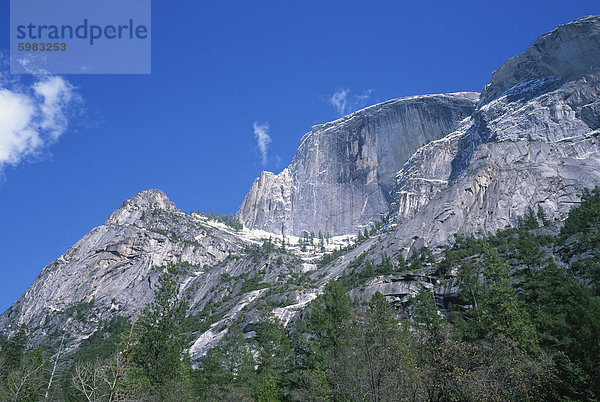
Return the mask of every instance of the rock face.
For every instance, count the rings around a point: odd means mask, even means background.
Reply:
[[[399,99],[372,106],[331,123],[317,126],[303,137],[292,163],[279,174],[265,172],[254,182],[237,215],[248,228],[239,232],[199,215],[182,213],[160,190],[148,190],[135,195],[42,272],[25,293],[0,318],[0,331],[12,333],[22,324],[29,326],[33,344],[51,343],[65,330],[70,335],[68,347],[72,350],[114,315],[132,316],[151,300],[158,277],[169,266],[175,267],[182,297],[189,303],[188,315],[197,317],[198,328],[193,332],[189,352],[195,362],[226,333],[228,324],[238,319],[245,334],[252,336],[260,305],[277,306],[272,311],[286,324],[314,298],[328,282],[353,269],[360,269],[363,259],[378,260],[384,251],[390,257],[426,246],[432,248],[452,242],[455,234],[478,236],[514,225],[527,208],[543,208],[548,218],[560,221],[578,200],[580,191],[600,184],[600,17],[585,17],[538,38],[527,51],[502,65],[482,92],[423,96]],[[354,295],[365,298],[380,290],[395,305],[404,305],[420,288],[433,288],[440,305],[451,303],[457,292],[451,283],[444,286],[429,272],[412,272],[405,275],[373,277],[362,288],[351,290]],[[328,264],[315,264],[322,253],[316,246],[308,252],[294,242],[290,247],[289,236],[308,231],[348,235],[380,218],[382,214],[390,214],[392,225]],[[327,246],[331,250],[351,243],[350,236],[340,236]],[[285,253],[273,253],[270,238],[280,247],[284,235],[288,236]]]
[[[212,266],[233,252],[239,251],[246,243],[226,231],[207,226],[198,216],[190,216],[178,210],[161,190],[148,190],[138,194],[127,201],[109,217],[105,224],[92,230],[60,257],[45,268],[28,289],[0,318],[0,329],[11,330],[23,324],[34,330],[33,342],[41,342],[64,329],[80,338],[86,336],[115,313],[130,316],[152,299],[156,283],[162,267],[167,264],[184,262],[201,270],[205,266]],[[79,311],[86,315],[84,320],[76,315]]]
[[[577,190],[598,184],[598,146],[596,129],[600,128],[600,101],[598,96],[600,59],[600,16],[578,19],[538,38],[524,53],[509,60],[493,73],[492,82],[483,89],[480,99],[473,93],[426,96],[400,99],[373,106],[333,122],[318,126],[305,135],[291,164],[278,176],[266,171],[255,181],[238,211],[238,216],[245,225],[277,233],[300,235],[304,231],[321,231],[336,234],[353,233],[390,212],[405,224],[397,231],[398,237],[422,237],[422,244],[441,244],[451,240],[454,233],[472,234],[492,232],[514,223],[527,207],[541,205],[555,218],[561,218],[576,199]],[[445,199],[432,203],[435,194]],[[427,206],[427,210],[417,216],[418,211]]]
[[[146,190],[126,201],[100,226],[91,231],[55,261],[46,267],[27,290],[0,318],[0,331],[11,335],[22,325],[28,327],[31,346],[59,343],[63,332],[67,335],[66,353],[76,350],[82,341],[118,315],[133,318],[153,299],[159,276],[168,270],[180,286],[180,295],[188,304],[187,315],[199,325],[191,334],[190,355],[196,361],[223,336],[230,322],[241,320],[245,333],[252,333],[255,320],[259,317],[257,306],[285,304],[277,313],[288,320],[314,297],[319,290],[304,275],[306,268],[298,254],[298,245],[291,246],[291,254],[265,252],[260,246],[271,238],[280,246],[282,239],[265,232],[239,231],[195,213],[187,214],[177,209],[161,190]]]
[[[391,249],[442,245],[452,241],[454,234],[475,235],[490,233],[515,224],[518,216],[523,215],[528,207],[542,207],[550,218],[560,220],[578,200],[577,193],[600,184],[600,96],[600,17],[587,17],[575,21],[537,39],[526,52],[510,60],[494,73],[492,82],[485,87],[473,116],[455,132],[442,139],[423,146],[410,158],[397,175],[394,207],[400,224],[389,242]]]
[[[417,220],[408,227],[409,237],[420,236],[419,228],[427,226],[429,218],[465,215],[448,209],[467,208],[475,202],[468,197],[482,188],[498,189],[486,196],[488,205],[504,204],[488,216],[477,216],[473,210],[455,222],[450,221],[439,230],[445,233],[436,243],[446,242],[456,232],[468,234],[489,232],[513,223],[527,206],[543,203],[557,219],[571,206],[558,200],[565,197],[574,203],[576,190],[598,183],[596,128],[600,128],[600,102],[598,98],[600,55],[600,17],[594,16],[578,19],[538,38],[527,51],[509,60],[492,74],[492,81],[483,90],[479,99],[475,93],[464,93],[405,98],[373,106],[333,122],[318,126],[304,136],[292,163],[278,176],[266,171],[253,183],[237,214],[244,225],[277,233],[300,235],[304,231],[338,234],[353,233],[392,212],[403,221],[411,218],[451,183],[469,181],[464,195],[449,197],[445,211],[429,211],[427,216]],[[468,178],[472,158],[489,158],[485,178]],[[423,234],[427,244],[434,237]],[[504,180],[501,188],[494,184],[497,180]],[[580,164],[582,169],[577,176],[574,171]],[[512,144],[527,141],[528,146]],[[548,182],[563,184],[547,187]],[[523,160],[538,160],[532,164]]]
[[[417,149],[428,142],[440,139],[457,129],[463,120],[473,113],[479,95],[475,93],[458,93],[454,94],[420,96],[393,100],[367,108],[335,121],[315,127],[302,138],[299,148],[291,164],[277,176],[266,171],[255,181],[238,211],[237,216],[246,226],[286,235],[301,235],[303,231],[330,233],[334,235],[353,233],[390,212],[391,193],[396,173]]]
[[[590,69],[600,65],[600,25],[598,16],[591,16],[578,19],[559,27],[553,31],[537,38],[525,52],[510,59],[492,74],[492,82],[483,89],[480,104],[486,104],[499,97],[511,88],[517,89],[517,83],[522,87],[536,82],[541,83],[547,80],[569,80],[576,79],[588,73]]]

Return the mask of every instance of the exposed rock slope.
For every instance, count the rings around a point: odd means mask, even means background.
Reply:
[[[317,126],[303,137],[298,150],[290,166],[277,175],[265,171],[255,181],[239,209],[237,215],[245,225],[277,233],[301,235],[303,231],[337,234],[355,233],[357,229],[362,228],[388,214],[395,174],[417,149],[428,142],[442,138],[457,128],[464,119],[472,114],[478,97],[477,93],[458,93],[454,94],[420,96],[393,100],[367,108],[335,121]]]
[[[12,333],[22,325],[28,327],[32,345],[53,344],[59,340],[63,331],[68,335],[67,350],[72,351],[86,338],[118,314],[131,318],[152,300],[159,275],[169,268],[180,285],[180,293],[189,305],[187,314],[198,327],[192,329],[190,351],[193,358],[197,359],[224,334],[229,323],[244,316],[246,333],[253,331],[252,319],[258,316],[255,307],[260,304],[280,306],[279,317],[290,317],[316,295],[318,289],[306,273],[315,269],[314,264],[304,262],[315,258],[314,253],[302,252],[294,238],[294,245],[288,247],[293,253],[276,253],[262,247],[265,240],[274,249],[281,246],[282,238],[265,232],[244,230],[238,231],[195,213],[187,214],[178,210],[161,190],[148,190],[135,195],[112,214],[104,224],[91,231],[55,261],[46,267],[27,290],[0,318],[0,331]],[[333,238],[326,247],[330,250],[346,242]]]
[[[205,225],[199,217],[187,215],[177,210],[161,190],[147,190],[130,199],[111,215],[105,224],[91,231],[55,261],[46,267],[22,296],[0,318],[0,328],[13,329],[23,324],[34,330],[34,342],[40,342],[65,328],[69,332],[84,337],[116,312],[130,316],[152,299],[154,286],[161,270],[154,269],[170,263],[186,263],[200,267],[213,265],[231,253],[241,250],[244,243],[227,232]],[[76,310],[85,309],[86,319],[77,318]]]
[[[577,200],[582,189],[600,184],[600,96],[600,17],[586,17],[563,26],[537,39],[526,52],[510,60],[494,73],[492,82],[484,88],[481,99],[471,119],[454,133],[438,141],[426,145],[413,155],[398,173],[395,200],[395,207],[400,224],[389,242],[392,248],[410,248],[415,240],[417,246],[435,246],[451,242],[455,233],[466,235],[490,233],[515,224],[517,217],[524,214],[527,208],[541,206],[552,219],[562,219]]]

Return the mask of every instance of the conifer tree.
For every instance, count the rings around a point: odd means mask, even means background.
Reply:
[[[133,350],[133,361],[139,366],[146,377],[154,384],[160,385],[175,380],[180,376],[182,367],[180,359],[184,344],[181,335],[181,328],[185,315],[186,307],[184,303],[179,297],[179,284],[172,278],[172,273],[167,270],[159,278],[153,301],[145,307],[137,323],[136,335],[138,340]]]

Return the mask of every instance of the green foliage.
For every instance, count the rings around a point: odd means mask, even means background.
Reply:
[[[597,189],[591,192],[584,192],[581,205],[572,209],[558,238],[536,234],[537,222],[531,209],[520,221],[520,228],[504,230],[484,240],[457,238],[454,246],[445,250],[445,257],[438,266],[438,272],[444,274],[454,268],[459,267],[458,281],[461,285],[464,308],[454,308],[453,315],[457,330],[464,340],[471,344],[500,340],[534,359],[551,358],[552,384],[536,390],[540,400],[595,400],[600,394],[599,376],[600,336],[600,300],[594,274],[598,272],[598,232],[600,228],[600,195]],[[550,225],[542,209],[538,208],[537,218],[545,225]],[[560,258],[572,271],[559,268],[553,261]],[[553,245],[559,254],[551,254]]]
[[[276,245],[271,238],[264,240],[262,246],[254,245],[249,245],[244,248],[244,252],[253,259],[255,263],[268,258],[273,253],[284,254],[282,255],[288,254],[285,248],[285,243],[283,242],[281,248]]]
[[[554,264],[550,264],[527,277],[523,286],[524,290],[523,297],[539,336],[541,345],[557,357],[557,389],[553,396],[558,398],[566,396],[574,400],[588,399],[593,395],[596,399],[600,394],[600,365],[598,361],[600,354],[600,345],[598,341],[600,333],[600,299],[594,297],[591,291]],[[579,384],[576,388],[572,384]]]
[[[430,337],[437,338],[442,335],[442,320],[441,318],[435,302],[435,297],[433,293],[422,288],[416,296],[412,304],[414,305],[413,317],[415,324],[423,326]]]
[[[510,343],[474,344],[456,340],[445,330],[438,333],[430,347],[432,326],[413,326],[412,322],[398,320],[386,299],[379,293],[374,294],[366,309],[348,307],[348,301],[339,286],[328,285],[322,298],[315,300],[307,317],[296,324],[296,330],[308,335],[295,344],[297,352],[309,351],[309,358],[300,360],[297,387],[292,395],[301,400],[329,399],[337,400],[522,400],[529,396],[537,396],[542,382],[539,378],[546,378],[548,373],[544,361],[531,358]],[[424,291],[417,297],[425,303],[430,322],[434,322],[437,314],[431,295]],[[327,306],[338,306],[331,311],[343,311],[343,314],[326,314]]]
[[[256,375],[254,369],[255,362],[250,349],[245,340],[241,330],[235,322],[228,329],[226,335],[222,338],[217,347],[209,350],[203,362],[197,381],[197,385],[200,389],[201,393],[205,395],[222,395],[223,399],[230,397],[233,393],[247,397],[251,396],[256,380]]]
[[[504,230],[484,239],[456,237],[454,244],[444,250],[442,261],[437,262],[429,249],[414,250],[408,261],[382,253],[372,262],[365,252],[348,264],[346,271],[337,281],[330,281],[319,296],[286,329],[270,310],[290,303],[280,296],[293,294],[286,286],[313,286],[308,277],[295,272],[285,284],[272,287],[261,302],[260,319],[243,329],[257,336],[245,337],[238,323],[232,323],[216,348],[209,350],[196,371],[182,355],[186,336],[204,331],[221,319],[227,297],[270,286],[263,282],[264,272],[220,277],[229,289],[216,303],[208,303],[202,312],[185,317],[186,307],[179,296],[177,278],[187,267],[183,263],[165,267],[152,300],[133,327],[126,319],[115,317],[81,345],[69,374],[73,387],[87,392],[65,392],[65,400],[108,400],[117,378],[121,378],[118,399],[143,400],[431,400],[440,401],[485,400],[600,400],[600,299],[598,294],[600,211],[600,189],[583,193],[582,203],[571,211],[559,236],[547,235],[558,226],[549,222],[542,208],[529,209],[516,228]],[[0,400],[41,400],[48,382],[49,360],[44,350],[28,350],[25,328],[8,339],[0,337]],[[369,278],[400,273],[410,269],[419,274],[437,273],[446,289],[460,289],[460,298],[443,307],[435,281],[421,289],[400,313],[391,307],[386,297],[377,291],[367,303],[360,289]],[[270,240],[247,250],[250,256],[282,267],[293,259]],[[357,243],[323,256],[318,265],[325,265],[381,230],[383,226],[361,231]],[[303,247],[322,250],[330,236],[305,232],[300,240]],[[66,312],[80,320],[93,308],[93,304],[77,304]]]
[[[463,290],[461,295],[465,303],[472,307],[461,313],[457,313],[457,323],[465,339],[473,341],[479,339],[495,339],[499,338],[508,339],[529,350],[537,348],[537,337],[529,315],[522,300],[518,298],[516,290],[512,285],[512,280],[509,266],[500,256],[497,251],[484,242],[481,248],[481,257],[475,264],[464,264],[459,275],[459,282],[462,286]]]
[[[280,400],[279,398],[277,389],[275,381],[272,375],[268,374],[263,377],[262,381],[258,384],[257,396],[256,400],[260,402],[275,402]]]
[[[240,294],[246,293],[252,291],[267,288],[271,286],[271,284],[266,282],[262,282],[263,277],[259,275],[254,275],[248,279],[243,281],[240,291]]]
[[[23,358],[27,350],[27,344],[28,340],[26,328],[22,325],[17,332],[12,337],[8,338],[0,335],[0,350],[1,354],[0,367],[0,379],[5,378],[9,371],[16,370]]]
[[[349,251],[355,248],[355,245],[350,245],[343,247],[338,248],[340,249],[334,249],[331,253],[326,253],[316,262],[317,268],[321,268],[333,261],[337,259]]]
[[[197,211],[198,214],[207,218],[214,221],[220,222],[236,230],[236,231],[240,231],[243,229],[243,225],[235,215],[227,214],[221,214],[217,212],[212,211],[211,213]]]
[[[214,304],[208,304],[203,310],[196,314],[191,314],[185,317],[182,324],[181,328],[183,332],[188,333],[204,332],[209,329],[212,324],[218,321],[222,318],[222,314],[217,313]]]
[[[409,268],[401,255],[398,256],[398,263],[395,265],[391,258],[384,252],[381,257],[381,261],[376,265],[371,261],[365,259],[365,253],[360,255],[350,263],[345,271],[338,280],[339,283],[348,289],[356,288],[362,286],[370,279],[379,276],[386,275],[399,274],[405,272]]]
[[[561,253],[565,259],[572,262],[572,269],[591,286],[596,296],[600,296],[600,188],[596,187],[593,191],[584,191],[581,204],[572,209],[561,230],[559,244],[562,248]]]
[[[49,373],[50,359],[46,352],[40,347],[33,350],[27,349],[28,339],[26,327],[21,327],[12,337],[8,338],[0,335],[0,400],[29,401],[36,401],[44,399],[45,392],[47,387],[50,375]]]
[[[275,251],[275,247],[273,243],[271,236],[270,238],[264,241],[262,247],[263,252],[268,255],[269,254]]]
[[[142,374],[153,384],[163,385],[181,376],[182,368],[180,359],[183,348],[183,342],[181,329],[185,315],[186,307],[179,297],[179,285],[168,271],[159,276],[158,287],[155,291],[154,300],[144,308],[136,325],[136,335],[138,340],[133,349],[133,360],[140,369]]]
[[[539,226],[536,216],[531,206],[529,206],[526,211],[525,215],[522,217],[518,217],[518,228],[528,230],[530,230],[538,228]]]
[[[80,302],[68,307],[64,312],[66,315],[78,318],[78,319],[83,320],[87,319],[89,317],[90,313],[94,306],[94,302],[93,300],[89,302]]]
[[[600,188],[596,187],[593,191],[585,190],[582,195],[582,200],[581,204],[571,210],[561,229],[561,238],[563,241],[571,235],[576,234],[584,238],[598,233],[600,221]]]
[[[416,271],[420,270],[425,266],[432,265],[435,261],[433,254],[428,248],[424,247],[419,250],[414,250],[410,257],[408,261],[408,267],[410,271]]]
[[[395,272],[395,268],[392,263],[391,258],[384,252],[382,255],[381,263],[376,268],[375,272],[380,275],[389,275]]]
[[[257,399],[261,400],[278,400],[278,395],[288,393],[291,387],[290,383],[291,375],[294,365],[294,356],[289,337],[286,330],[276,317],[264,309],[256,328],[256,343],[258,351],[258,368],[257,373],[259,377],[259,385],[257,395]]]
[[[115,316],[99,330],[94,333],[88,338],[82,341],[80,346],[73,358],[78,361],[92,361],[98,359],[105,360],[121,349],[123,337],[129,330],[131,325],[130,321],[126,318],[119,316]]]
[[[256,327],[256,340],[259,352],[258,355],[259,373],[267,373],[279,382],[284,380],[287,369],[293,360],[292,352],[289,338],[285,329],[276,317],[271,312],[263,311],[260,319]]]
[[[380,220],[382,221],[376,221],[370,228],[370,229],[365,228],[363,231],[358,230],[355,246],[360,244],[367,240],[371,237],[375,235],[385,227],[385,223],[384,220]]]
[[[24,352],[20,360],[15,363],[12,369],[6,372],[0,383],[0,400],[27,401],[38,401],[44,399],[44,397],[50,376],[49,372],[50,360],[40,347],[35,350]]]
[[[551,223],[547,218],[546,214],[542,206],[540,205],[538,205],[537,216],[538,218],[542,223],[545,226],[549,225]]]
[[[325,286],[325,290],[323,294],[318,296],[316,300],[311,305],[311,309],[308,321],[308,328],[311,334],[315,336],[318,341],[313,345],[320,351],[332,349],[334,351],[339,346],[340,336],[351,315],[351,301],[346,290],[342,285],[335,281],[331,281]]]

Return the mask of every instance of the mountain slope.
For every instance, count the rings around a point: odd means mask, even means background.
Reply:
[[[39,343],[67,328],[69,333],[77,333],[79,337],[85,337],[114,314],[131,315],[151,300],[160,271],[153,268],[168,264],[184,262],[199,267],[212,265],[243,247],[244,243],[226,231],[205,225],[199,217],[191,217],[177,210],[161,190],[148,190],[134,196],[111,215],[105,224],[91,231],[55,261],[46,267],[27,290],[0,318],[0,329],[14,329],[23,324],[34,330],[33,341]],[[85,316],[77,315],[77,310],[83,310]]]
[[[600,151],[599,147],[600,103],[598,92],[600,85],[600,17],[587,17],[575,21],[537,39],[525,53],[510,60],[494,73],[492,82],[484,88],[476,109],[468,124],[442,140],[426,145],[415,154],[400,171],[397,177],[395,201],[398,219],[402,222],[390,242],[409,248],[417,235],[420,239],[418,246],[437,246],[451,242],[455,233],[466,235],[492,233],[507,226],[514,226],[517,217],[523,215],[528,207],[542,207],[552,219],[563,220],[583,189],[592,188],[600,182]]]
[[[152,298],[159,274],[171,269],[188,304],[189,352],[195,362],[226,333],[230,322],[239,321],[246,336],[253,336],[259,308],[267,306],[286,324],[313,299],[331,279],[352,277],[373,261],[377,264],[389,256],[395,262],[427,247],[435,251],[453,241],[456,234],[481,236],[515,224],[528,208],[542,208],[548,218],[559,222],[579,199],[581,190],[600,184],[600,47],[599,43],[600,17],[585,17],[538,38],[526,52],[502,65],[482,94],[466,93],[421,96],[399,99],[372,106],[335,121],[318,126],[304,136],[290,166],[277,175],[265,171],[254,183],[236,215],[247,227],[239,231],[195,213],[180,212],[160,190],[148,190],[135,195],[44,270],[24,294],[0,318],[0,331],[14,333],[20,325],[28,325],[33,344],[53,343],[64,329],[70,336],[67,347],[72,350],[115,315],[133,316]],[[353,294],[364,299],[378,290],[399,306],[423,287],[433,289],[441,280],[425,266],[408,273],[394,274],[373,271],[356,283]],[[383,217],[388,217],[385,228],[373,229],[368,239],[355,239],[355,233]],[[436,291],[442,305],[457,294],[450,284]],[[332,238],[298,238],[304,231],[340,235]]]

